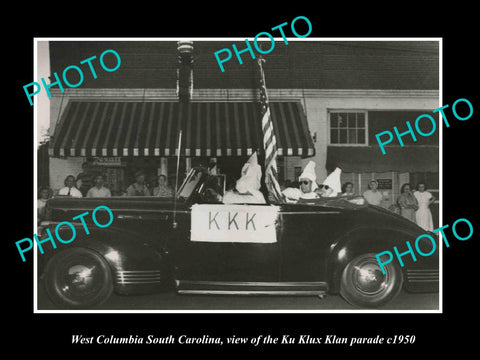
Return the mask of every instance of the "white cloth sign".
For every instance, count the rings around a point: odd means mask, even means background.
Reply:
[[[267,243],[274,243],[277,241],[275,224],[279,210],[277,206],[226,205],[209,204],[201,205],[196,204],[192,206],[191,221],[191,241],[214,242]]]

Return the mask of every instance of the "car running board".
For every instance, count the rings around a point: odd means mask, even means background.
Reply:
[[[180,294],[207,294],[230,295],[285,295],[308,296],[319,296],[321,299],[328,291],[328,285],[324,282],[232,282],[210,281],[180,281],[176,280],[177,292]]]

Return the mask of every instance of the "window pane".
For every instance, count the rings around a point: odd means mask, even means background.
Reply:
[[[345,113],[339,113],[338,115],[338,119],[339,127],[345,128],[347,125],[347,114]]]
[[[330,123],[331,127],[338,127],[338,113],[330,113]]]
[[[366,143],[365,138],[365,131],[364,129],[360,129],[359,131],[358,129],[358,143],[360,144],[364,144]]]
[[[348,128],[355,128],[356,126],[356,113],[348,113]]]
[[[333,144],[337,144],[338,142],[338,130],[336,129],[331,129],[330,136],[330,142]]]
[[[330,144],[366,144],[366,112],[333,112],[329,113],[330,129]]]
[[[358,130],[352,129],[348,129],[348,143],[353,144],[357,143],[356,135],[357,131]]]
[[[363,113],[357,113],[357,126],[360,127],[365,127],[365,114]]]

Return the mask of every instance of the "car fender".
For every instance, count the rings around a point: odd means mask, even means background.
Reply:
[[[392,251],[394,245],[402,252],[407,250],[406,240],[411,242],[421,233],[414,233],[406,230],[398,229],[375,227],[358,227],[343,235],[331,245],[329,257],[326,262],[327,266],[326,272],[329,285],[330,292],[335,293],[339,293],[342,273],[345,267],[352,259],[361,254],[371,252],[376,254],[385,251]],[[405,266],[403,272],[410,263],[406,257],[404,258]]]
[[[82,224],[72,223],[76,229],[77,235],[75,239],[66,244],[61,242],[56,239],[52,228],[50,228],[57,247],[54,248],[48,244],[48,249],[44,244],[45,253],[38,256],[39,262],[39,274],[42,275],[48,261],[57,253],[65,249],[75,247],[81,247],[90,249],[95,251],[105,258],[111,268],[114,279],[115,291],[122,293],[137,293],[138,286],[133,289],[129,286],[125,285],[146,285],[146,277],[150,277],[156,274],[161,275],[166,274],[166,266],[165,255],[159,245],[160,241],[155,242],[151,239],[147,239],[125,229],[114,226],[102,229],[90,227],[87,235]],[[144,282],[140,284],[125,281],[125,274],[143,275],[137,278]],[[62,239],[68,239],[72,237],[71,229],[59,229],[58,234]]]

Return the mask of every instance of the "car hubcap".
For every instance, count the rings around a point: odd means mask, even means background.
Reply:
[[[57,287],[63,296],[74,301],[81,301],[95,295],[102,287],[103,279],[102,272],[94,261],[83,261],[82,263],[68,264],[64,267],[64,271],[59,272],[57,278]]]
[[[381,270],[376,261],[370,259],[366,259],[361,261],[354,266],[354,271],[353,275],[354,285],[358,291],[367,295],[375,295],[384,291],[387,287],[390,279],[390,275],[388,269],[385,269],[385,274],[383,274]]]

